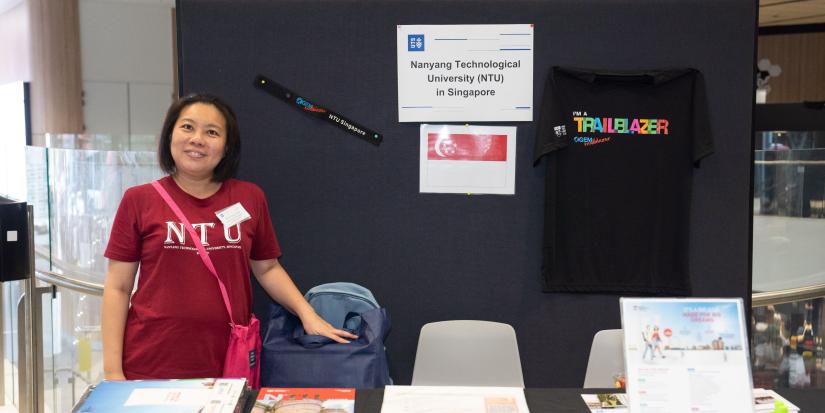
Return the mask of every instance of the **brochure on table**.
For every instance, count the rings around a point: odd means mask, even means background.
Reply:
[[[110,412],[139,413],[231,413],[240,412],[247,388],[245,379],[221,379],[208,378],[204,379],[166,380],[104,381],[87,389],[83,396],[71,412],[75,413]]]
[[[523,389],[511,387],[465,387],[443,386],[385,386],[381,413],[417,413],[422,412],[437,413],[529,413]]]
[[[627,395],[622,393],[601,393],[597,394],[582,394],[581,396],[591,413],[624,413],[628,411],[627,406],[628,404]]]
[[[586,406],[590,409],[591,413],[614,413],[627,412],[628,401],[627,394],[623,393],[601,393],[599,394],[582,394],[581,396]],[[755,413],[770,413],[775,411],[775,406],[777,402],[781,403],[787,409],[787,413],[795,413],[800,411],[798,407],[772,390],[768,389],[757,388],[753,390],[754,410]]]
[[[627,391],[631,413],[662,411],[678,413],[726,412],[730,413],[753,412],[753,394],[742,299],[696,299],[622,298],[621,304]]]
[[[280,413],[317,411],[343,413],[354,413],[355,396],[356,390],[352,388],[261,388],[251,413]]]
[[[787,409],[788,413],[793,413],[801,411],[798,407],[774,391],[774,390],[758,388],[753,390],[755,409],[755,413],[767,413],[774,412],[776,402],[780,402]]]

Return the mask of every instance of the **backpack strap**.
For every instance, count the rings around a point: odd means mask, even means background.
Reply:
[[[231,306],[226,288],[224,284],[220,279],[214,266],[207,252],[203,246],[199,237],[190,223],[178,206],[158,181],[153,181],[151,184],[175,214],[179,220],[183,223],[198,250],[198,254],[201,259],[217,281],[220,288],[221,294],[232,325],[236,325],[232,316]]]

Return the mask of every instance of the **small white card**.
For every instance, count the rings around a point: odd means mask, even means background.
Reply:
[[[231,227],[239,224],[252,218],[242,205],[238,202],[228,207],[218,211],[215,214],[225,227]]]

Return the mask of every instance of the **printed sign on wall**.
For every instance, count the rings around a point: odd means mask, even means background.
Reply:
[[[516,127],[437,125],[422,124],[420,130],[420,192],[441,193],[514,194],[515,172]]]
[[[510,25],[399,25],[397,29],[398,85],[399,122],[458,121],[532,121],[533,83],[533,36],[534,28],[532,24],[514,24]]]

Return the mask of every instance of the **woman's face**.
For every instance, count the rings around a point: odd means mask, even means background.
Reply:
[[[171,154],[175,164],[177,174],[192,179],[211,179],[214,169],[225,155],[226,135],[226,121],[220,111],[212,105],[203,103],[194,103],[184,108],[181,112],[172,131],[170,147]]]

